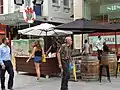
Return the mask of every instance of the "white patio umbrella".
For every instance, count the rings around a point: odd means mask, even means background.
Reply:
[[[73,33],[71,31],[67,31],[54,29],[55,26],[51,24],[45,23],[44,23],[33,27],[31,27],[26,29],[20,30],[18,30],[18,33],[20,33],[24,35],[29,35],[42,36],[55,36],[68,35]]]
[[[20,33],[24,35],[29,35],[42,36],[56,36],[67,35],[74,34],[70,31],[58,30],[54,29],[55,26],[51,24],[45,23],[32,27],[26,29],[20,30],[18,30],[18,33]],[[47,44],[47,40],[46,38],[46,42]],[[46,47],[47,49],[47,45],[46,43]]]

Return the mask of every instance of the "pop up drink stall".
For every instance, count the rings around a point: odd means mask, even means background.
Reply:
[[[16,70],[19,71],[31,73],[35,73],[35,69],[34,64],[32,59],[29,63],[26,63],[27,58],[28,59],[30,52],[31,54],[32,49],[32,45],[35,40],[31,40],[29,39],[27,40],[23,40],[13,41],[13,53],[17,55],[15,55],[16,63]],[[40,40],[40,44],[41,44],[43,48],[44,46],[44,51],[47,52],[47,45],[53,41],[49,41],[46,39],[51,38],[47,36],[55,36],[53,37],[58,36],[72,34],[72,32],[68,31],[58,30],[54,30],[53,27],[56,27],[54,25],[46,23],[42,23],[42,24],[32,27],[17,31],[19,32],[17,33],[20,33],[24,35],[32,35],[36,36],[45,37],[44,40],[39,39],[37,40]],[[58,61],[56,55],[57,49],[56,52],[53,53],[48,55],[47,57],[46,55],[46,61],[45,63],[41,63],[40,68],[41,66],[41,74],[49,76],[52,75],[58,75],[60,72],[60,70],[58,66]]]
[[[26,61],[29,57],[30,53],[31,55],[32,50],[32,46],[35,40],[39,40],[42,47],[44,47],[44,43],[43,39],[33,39],[25,40],[27,39],[23,39],[19,40],[13,40],[11,44],[12,48],[12,54],[15,58],[16,64],[16,71],[19,72],[27,72],[33,74],[35,74],[36,73],[34,64],[33,59],[33,57],[28,64],[27,62],[26,64]],[[41,63],[40,67],[41,69],[41,74],[44,75],[48,76],[52,75],[56,75],[60,73],[60,71],[58,67],[58,62],[56,56],[52,56],[50,57],[46,57],[46,61],[45,63]]]

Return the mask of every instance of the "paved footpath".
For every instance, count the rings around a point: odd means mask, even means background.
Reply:
[[[36,78],[33,76],[23,75],[15,73],[15,79],[14,90],[59,90],[60,82],[60,78],[54,77],[53,77],[49,79],[41,78],[41,82],[36,82]],[[70,88],[69,86],[69,90],[104,90],[102,89],[107,90],[120,90],[120,77],[117,78],[113,77],[111,79],[112,83],[110,83],[105,79],[107,78],[103,78],[102,82],[100,85],[99,82],[86,82],[79,80],[81,81],[75,82],[70,81],[69,84]],[[8,80],[8,76],[6,73],[6,77]],[[7,86],[7,81],[6,84]]]

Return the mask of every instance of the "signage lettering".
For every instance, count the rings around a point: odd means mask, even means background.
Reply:
[[[113,12],[120,11],[120,3],[113,3],[115,4],[111,4],[101,5],[100,8],[100,13],[109,13]]]
[[[115,38],[105,38],[103,39],[107,42],[115,42]]]
[[[108,9],[106,10],[110,10],[114,11],[119,9],[120,11],[120,6],[118,5],[114,5],[106,8]]]

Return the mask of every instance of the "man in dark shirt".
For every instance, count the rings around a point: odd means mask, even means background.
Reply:
[[[108,79],[110,83],[111,82],[110,78],[109,69],[109,65],[107,64],[102,64],[104,63],[100,64],[100,70],[99,79],[101,83],[102,72],[102,68],[105,67],[106,68],[107,76]],[[108,46],[107,46],[105,42],[103,44],[103,51],[105,54],[109,52],[110,51]]]
[[[71,48],[72,42],[72,38],[70,37],[66,37],[65,42],[65,44],[62,44],[61,48],[59,50],[57,55],[58,57],[59,68],[60,68],[63,74],[62,75],[61,88],[61,90],[68,90],[68,83],[70,76],[69,67],[69,63],[71,59],[71,50],[72,52]]]
[[[103,51],[105,52],[109,52],[109,48],[104,41],[103,46]]]
[[[57,51],[57,44],[55,43],[53,43],[49,48],[46,53],[47,56],[49,53],[49,52],[54,53],[58,52]]]

